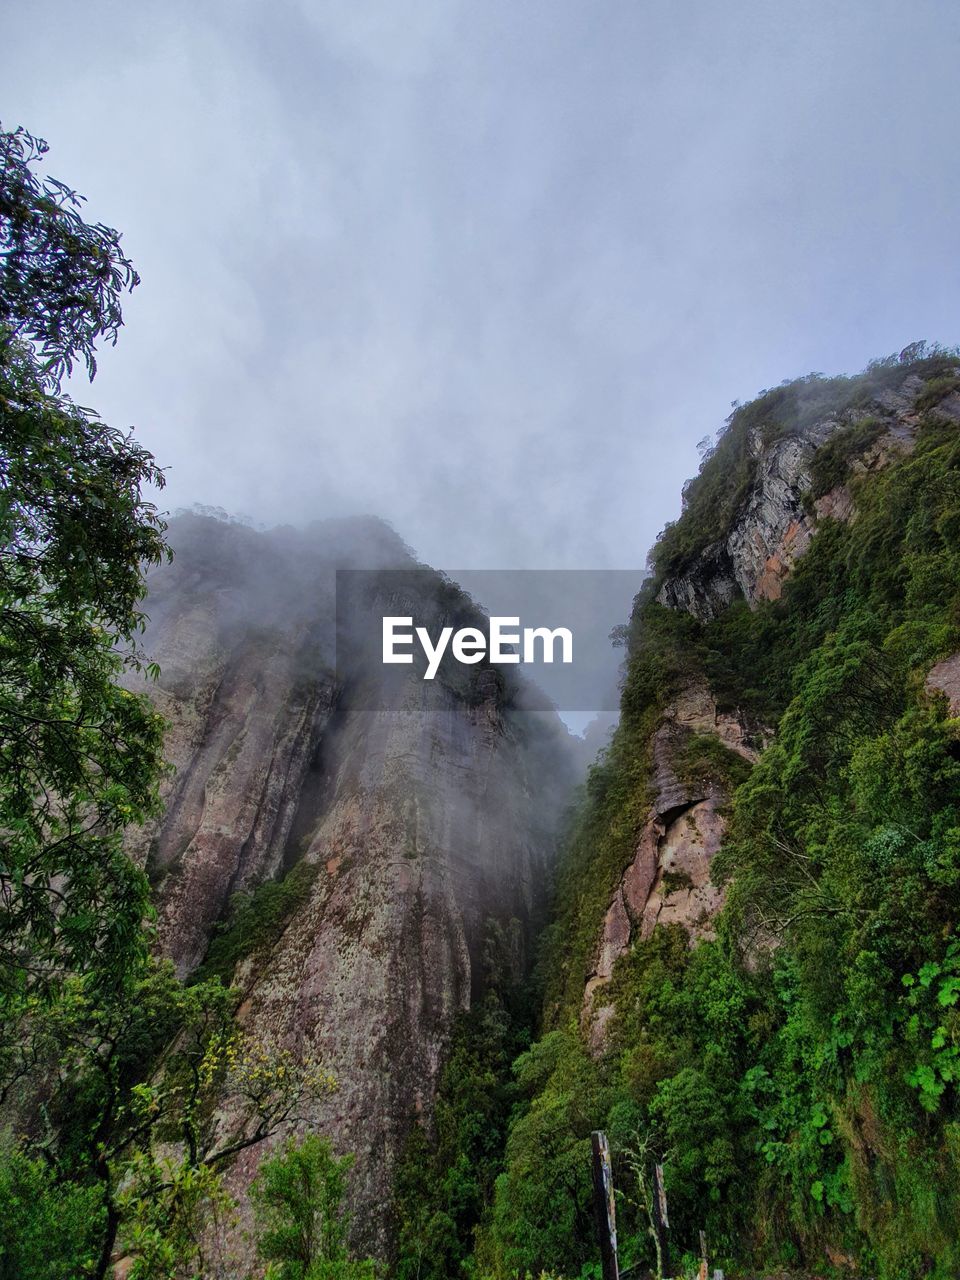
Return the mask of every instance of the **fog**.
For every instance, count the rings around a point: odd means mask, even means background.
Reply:
[[[687,3],[664,0],[471,0],[254,4],[37,0],[6,9],[0,57],[3,124],[21,123],[50,140],[49,170],[89,196],[88,215],[119,227],[144,280],[126,308],[127,327],[94,384],[73,391],[115,425],[131,425],[170,473],[165,505],[215,504],[267,524],[371,512],[388,520],[426,563],[463,568],[640,568],[659,528],[678,513],[681,484],[697,468],[696,442],[721,424],[733,401],[807,371],[848,372],[919,337],[953,344],[960,336],[957,121],[960,9],[952,0]]]

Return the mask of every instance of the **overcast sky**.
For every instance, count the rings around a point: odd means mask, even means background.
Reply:
[[[271,524],[367,510],[386,517],[425,560],[446,567],[640,567],[658,528],[678,514],[680,485],[697,467],[696,441],[722,424],[732,402],[807,371],[849,372],[918,338],[960,342],[960,151],[960,7],[955,0],[709,0],[351,0],[256,3],[34,0],[6,8],[0,45],[0,117],[49,139],[49,170],[89,196],[88,215],[119,227],[144,280],[126,308],[127,327],[93,386],[76,393],[114,425],[131,425],[169,472],[168,506],[208,502]]]

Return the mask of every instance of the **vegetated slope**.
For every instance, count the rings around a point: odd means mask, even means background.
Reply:
[[[164,818],[135,839],[155,885],[160,945],[185,978],[215,975],[239,990],[238,1021],[246,1035],[334,1073],[339,1087],[301,1104],[298,1127],[330,1136],[337,1150],[357,1154],[351,1181],[353,1232],[358,1248],[384,1253],[391,1235],[389,1207],[394,1163],[411,1125],[431,1122],[437,1075],[456,1015],[484,996],[484,957],[491,929],[519,979],[544,918],[556,848],[555,826],[574,779],[561,723],[517,678],[480,663],[455,684],[446,678],[424,683],[412,667],[384,669],[380,654],[346,633],[333,605],[336,568],[372,568],[364,588],[427,627],[478,622],[477,608],[455,585],[417,564],[396,536],[378,521],[325,522],[305,531],[264,532],[194,514],[174,521],[169,532],[176,559],[149,578],[147,648],[163,672],[151,695],[168,720],[167,751],[177,770],[168,785]],[[245,1150],[230,1172],[228,1186],[241,1195],[267,1152],[265,1143]]]
[[[732,1271],[752,1266],[849,1267],[878,1277],[953,1276],[960,1272],[960,933],[960,383],[960,359],[915,347],[850,379],[809,378],[774,389],[735,411],[686,494],[684,515],[662,535],[632,617],[620,728],[591,776],[566,855],[543,962],[543,1033],[504,1076],[477,1047],[471,1078],[490,1068],[483,1104],[507,1097],[506,1154],[480,1214],[477,1257],[484,1274],[594,1274],[596,1255],[590,1211],[589,1132],[607,1128],[616,1153],[623,1264],[652,1254],[632,1163],[663,1160],[675,1251],[694,1251],[702,1227],[714,1256]],[[453,1133],[471,1130],[462,1106]]]

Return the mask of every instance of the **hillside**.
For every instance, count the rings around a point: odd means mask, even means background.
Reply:
[[[503,1161],[488,1160],[489,1206],[481,1214],[477,1254],[483,1274],[594,1274],[596,1254],[589,1194],[589,1132],[599,1126],[610,1133],[621,1200],[621,1266],[653,1257],[635,1176],[657,1158],[664,1166],[675,1254],[697,1254],[698,1231],[705,1229],[713,1258],[735,1275],[754,1267],[837,1268],[879,1277],[952,1276],[960,1266],[956,1205],[960,1182],[957,1002],[960,998],[960,746],[958,660],[960,645],[960,360],[914,348],[851,379],[808,378],[769,391],[734,412],[685,493],[684,515],[662,535],[632,617],[620,728],[592,773],[568,844],[542,961],[541,1034],[507,1072],[476,1035],[449,1079],[451,1152],[471,1134],[469,1108],[458,1102],[463,1079],[499,1079],[482,1097],[509,1116]]]

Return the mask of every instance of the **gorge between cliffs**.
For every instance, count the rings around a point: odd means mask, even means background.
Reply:
[[[369,518],[261,531],[211,514],[181,513],[167,531],[174,558],[149,572],[144,650],[160,674],[127,672],[123,688],[162,716],[167,771],[155,815],[125,832],[125,855],[150,879],[152,952],[174,1004],[148,987],[129,1051],[113,1041],[118,1170],[168,1094],[192,1099],[186,1120],[150,1132],[150,1154],[116,1174],[116,1204],[155,1203],[137,1180],[194,1159],[190,1266],[169,1276],[270,1277],[257,1234],[262,1170],[312,1134],[341,1159],[344,1246],[322,1277],[377,1274],[408,1280],[599,1276],[590,1171],[590,1133],[605,1130],[612,1146],[623,1266],[650,1273],[649,1169],[662,1165],[677,1274],[696,1274],[701,1231],[727,1275],[955,1276],[960,1265],[960,934],[960,358],[918,345],[851,378],[810,375],[735,408],[684,491],[683,515],[660,536],[625,627],[619,724],[589,769],[552,705],[518,672],[480,661],[454,679],[385,678],[379,655],[337,629],[336,570],[367,569],[369,606],[455,628],[482,621],[482,607],[442,574],[425,571],[389,526]],[[87,1076],[57,1055],[54,1036],[5,1090],[4,1123],[69,1161],[94,1096]],[[151,1277],[148,1228],[125,1226],[119,1209],[105,1275]]]

